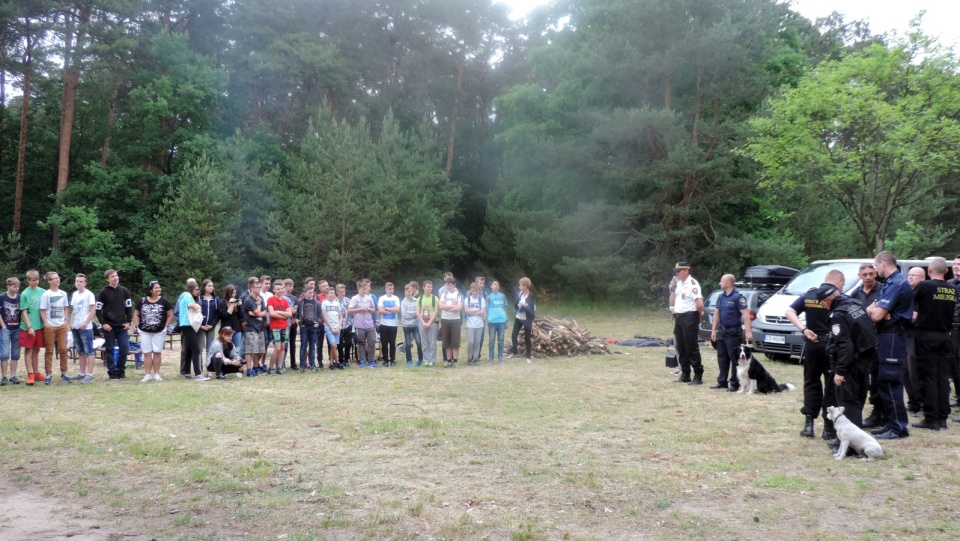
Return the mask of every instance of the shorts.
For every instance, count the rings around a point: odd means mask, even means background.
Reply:
[[[27,349],[39,349],[45,347],[44,338],[44,334],[41,329],[36,331],[33,337],[27,331],[21,330],[19,339],[21,347]]]
[[[95,355],[93,344],[93,329],[87,329],[85,330],[72,330],[73,340],[74,346],[78,355]]]
[[[9,328],[0,330],[0,360],[19,360],[21,352],[20,341],[20,329],[15,327],[11,329]]]
[[[324,333],[327,339],[328,344],[333,345],[339,345],[340,332],[334,333],[331,331],[329,327],[324,327]]]
[[[143,353],[162,353],[166,339],[166,334],[163,330],[159,332],[153,333],[146,332],[141,330],[139,333]]]
[[[264,331],[252,330],[250,331],[245,331],[243,337],[244,355],[257,355],[265,353]]]
[[[287,342],[288,330],[290,329],[276,329],[271,331],[272,339],[272,343],[277,343],[284,344]]]
[[[444,348],[459,348],[461,341],[461,320],[458,319],[454,320],[442,320],[441,327],[441,341]]]

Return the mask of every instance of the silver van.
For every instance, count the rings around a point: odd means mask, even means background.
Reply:
[[[861,263],[873,263],[873,259],[838,259],[815,261],[803,269],[760,307],[752,326],[754,342],[754,350],[761,352],[770,359],[787,361],[792,357],[800,358],[804,340],[799,330],[789,322],[785,316],[786,309],[802,294],[822,283],[828,271],[835,269],[842,271],[845,278],[845,292],[849,293],[861,283],[858,274]],[[911,267],[928,268],[929,260],[897,260],[900,270],[905,276]],[[805,324],[805,314],[800,314],[800,321]],[[948,276],[951,269],[948,262]]]

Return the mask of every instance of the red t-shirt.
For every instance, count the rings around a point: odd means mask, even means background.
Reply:
[[[288,310],[290,306],[287,300],[280,297],[274,296],[269,298],[267,302],[268,306],[273,308],[276,311],[284,311]],[[276,318],[270,317],[270,330],[280,330],[288,328],[289,324],[287,318]]]

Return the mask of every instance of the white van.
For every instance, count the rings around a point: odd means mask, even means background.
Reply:
[[[777,360],[787,360],[792,357],[800,358],[804,340],[799,330],[789,322],[785,316],[786,309],[801,295],[812,288],[819,287],[830,270],[836,269],[841,271],[845,278],[845,292],[849,293],[861,283],[858,274],[861,263],[873,263],[873,259],[839,259],[815,261],[803,269],[775,294],[770,297],[759,309],[752,325],[754,350],[764,353],[767,358]],[[925,268],[929,266],[929,260],[898,260],[898,266],[905,276],[910,268],[919,266]],[[800,314],[800,321],[805,324],[805,314]],[[948,275],[952,274],[948,261]]]

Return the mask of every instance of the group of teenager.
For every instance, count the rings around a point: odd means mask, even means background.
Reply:
[[[467,339],[466,361],[471,365],[480,364],[486,331],[490,332],[487,364],[503,363],[508,303],[496,280],[486,290],[485,277],[479,277],[462,293],[449,272],[436,292],[430,280],[405,284],[403,298],[396,296],[394,283],[386,282],[382,296],[372,295],[370,279],[358,280],[356,294],[348,298],[346,286],[308,277],[297,294],[293,279],[273,280],[271,276],[250,277],[243,291],[229,283],[219,295],[213,281],[189,278],[175,302],[165,298],[159,281],[149,281],[144,295],[136,301],[120,282],[115,269],[103,273],[108,283],[96,296],[86,289],[86,275],[75,275],[75,290],[70,296],[60,288],[60,276],[54,271],[43,275],[49,289],[40,288],[40,273],[32,269],[26,273],[27,289],[21,292],[18,277],[7,278],[7,290],[0,298],[3,313],[0,340],[1,385],[19,384],[18,365],[23,350],[27,385],[53,382],[53,356],[58,355],[61,381],[93,382],[95,333],[102,334],[104,357],[109,379],[124,379],[131,334],[136,334],[143,357],[143,382],[160,381],[161,354],[171,332],[181,333],[180,376],[201,381],[217,378],[283,374],[285,368],[317,371],[324,368],[324,341],[330,371],[350,366],[352,354],[358,367],[396,366],[398,330],[403,329],[403,351],[408,366],[435,366],[438,339],[445,367],[457,367],[463,329]],[[518,336],[523,330],[526,360],[531,363],[531,337],[536,305],[529,278],[521,278],[514,304],[515,318],[512,347],[506,358],[518,354]],[[68,333],[78,356],[78,375],[69,375]],[[38,365],[39,350],[45,350],[43,371]],[[296,339],[300,338],[298,366]],[[380,359],[376,355],[377,341],[380,345]]]

